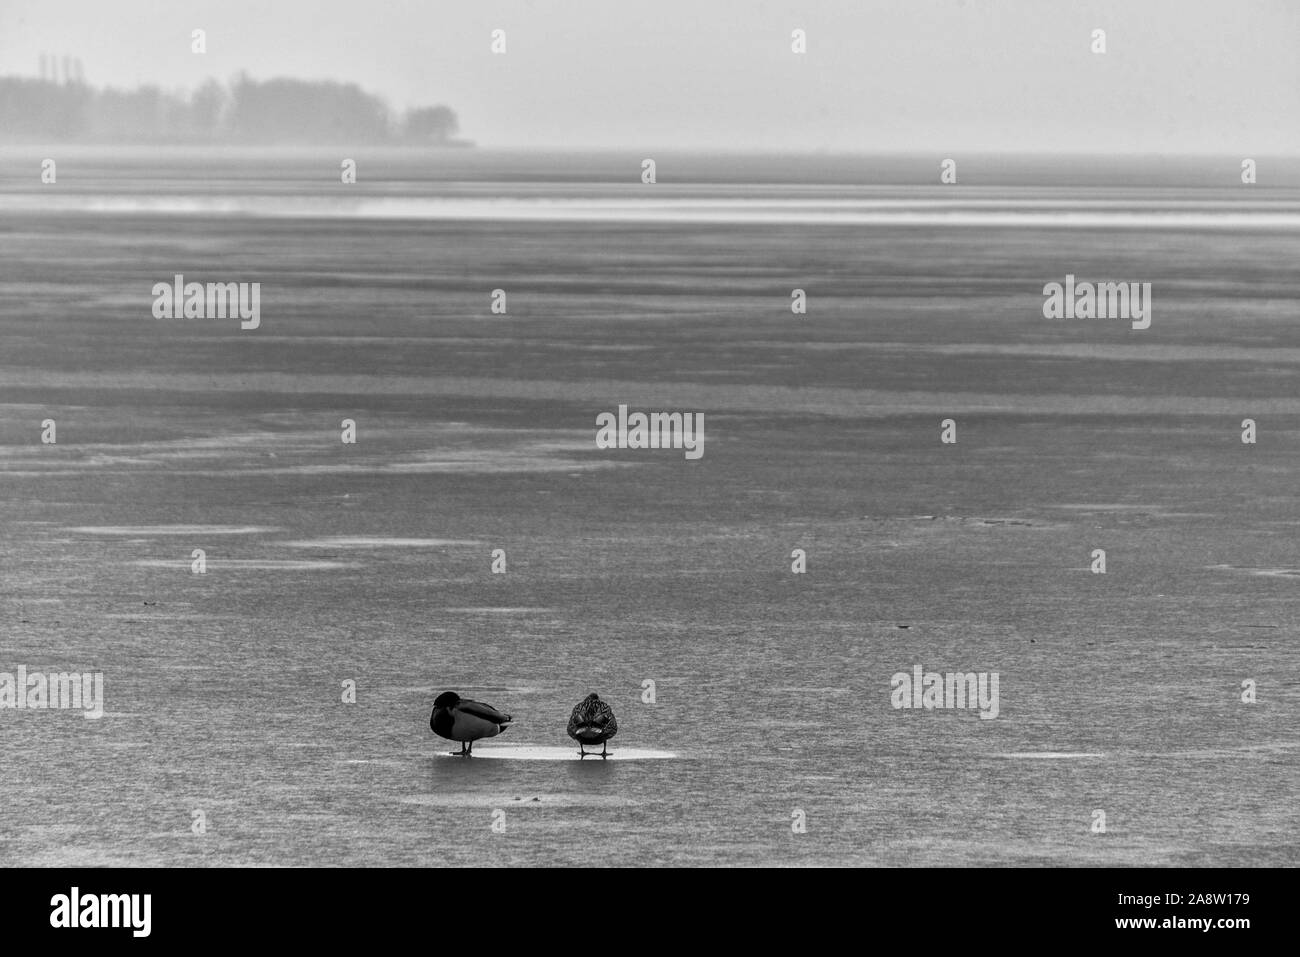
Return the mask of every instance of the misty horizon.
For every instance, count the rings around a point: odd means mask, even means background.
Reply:
[[[12,142],[32,141],[130,144],[231,142],[262,146],[283,143],[319,144],[356,140],[374,144],[404,143],[450,146],[469,145],[455,138],[459,122],[454,110],[441,103],[397,112],[384,101],[356,84],[277,77],[262,82],[241,73],[226,84],[210,78],[188,94],[171,93],[151,84],[126,90],[88,85],[82,77],[80,62],[64,58],[61,78],[48,71],[43,56],[41,79],[0,76],[0,127]]]
[[[717,147],[665,147],[647,143],[560,146],[482,145],[458,136],[460,118],[452,106],[440,104],[398,111],[382,98],[353,82],[282,76],[259,78],[241,72],[225,82],[209,76],[191,90],[167,89],[152,83],[129,88],[98,87],[85,81],[78,60],[63,58],[50,58],[49,73],[43,57],[37,76],[0,75],[0,149],[42,145],[120,149],[164,146],[182,152],[191,146],[204,150],[307,150],[364,145],[374,150],[440,147],[475,148],[478,153],[499,156],[626,156],[639,150],[702,159],[773,160],[785,157],[801,159],[898,161],[910,174],[899,182],[930,183],[932,178],[918,173],[918,165],[938,156],[935,151],[902,147],[883,149],[790,146],[752,149]],[[958,151],[967,164],[988,161],[1016,164],[1019,171],[1038,162],[1062,164],[1077,183],[1141,176],[1144,166],[1154,179],[1168,179],[1168,163],[1199,163],[1210,158],[1235,163],[1238,157],[1226,150],[1206,148],[1167,151],[1074,149],[986,149]],[[229,124],[233,95],[242,88],[292,87],[341,100],[363,100],[382,115],[372,124],[332,138],[295,130],[292,122],[303,114],[299,108],[262,118],[261,137]],[[112,128],[112,117],[92,116],[90,128],[77,134],[52,129],[38,102],[21,98],[34,92],[45,96],[76,93],[119,102],[151,98],[158,102],[158,122],[175,121],[186,109],[208,113],[206,127],[160,128],[147,134]],[[1271,186],[1300,186],[1300,151],[1257,154],[1257,158],[1276,162]],[[408,128],[413,117],[422,116],[437,127],[414,132]],[[219,101],[201,106],[204,97]],[[862,182],[877,181],[864,174]],[[267,134],[277,124],[285,127]],[[1217,182],[1211,175],[1205,185]]]
[[[1100,2],[1059,5],[1012,0],[989,12],[982,3],[824,3],[812,9],[782,1],[755,9],[725,0],[701,8],[680,0],[664,0],[651,9],[578,3],[551,10],[517,2],[469,7],[433,7],[396,0],[379,16],[360,17],[340,0],[322,0],[306,18],[292,5],[267,8],[243,0],[178,2],[159,7],[129,0],[106,7],[81,0],[11,0],[0,7],[0,75],[37,76],[41,55],[83,59],[86,81],[120,90],[153,84],[167,90],[197,90],[205,80],[246,74],[262,82],[274,76],[356,84],[398,111],[445,102],[461,119],[461,135],[487,149],[668,149],[770,153],[956,153],[1275,156],[1300,154],[1300,60],[1294,54],[1300,7],[1262,4],[1243,17],[1223,3],[1165,1],[1121,8]],[[1100,28],[1107,34],[1106,55],[1089,52],[1090,34]],[[791,33],[806,31],[807,53],[791,56]],[[191,52],[191,32],[205,30],[206,52]],[[502,53],[492,52],[494,30],[504,35]]]

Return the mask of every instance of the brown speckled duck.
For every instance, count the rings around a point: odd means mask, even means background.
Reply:
[[[591,693],[574,708],[567,729],[568,735],[580,743],[580,757],[586,757],[585,744],[602,743],[601,758],[607,758],[607,741],[617,733],[618,726],[612,708],[595,693]]]

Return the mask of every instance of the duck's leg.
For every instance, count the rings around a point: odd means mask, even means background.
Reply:
[[[468,744],[468,748],[466,752],[466,757],[472,757],[472,740]]]
[[[602,750],[601,755],[603,760],[608,757],[607,752],[607,742],[602,742]]]
[[[458,751],[450,752],[451,755],[456,756],[465,756],[465,744],[463,741],[461,744],[461,749]]]
[[[586,753],[582,743],[580,740],[580,759],[585,757]]]

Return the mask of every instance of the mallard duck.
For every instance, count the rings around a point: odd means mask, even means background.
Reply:
[[[591,693],[574,708],[567,727],[568,735],[580,743],[580,757],[586,757],[584,744],[602,743],[601,758],[607,758],[607,741],[617,733],[617,722],[612,708],[595,693]]]
[[[484,703],[461,699],[457,693],[448,691],[439,695],[435,701],[430,720],[431,730],[439,736],[462,743],[461,751],[450,754],[472,757],[472,743],[482,738],[498,736],[512,721],[511,717]]]

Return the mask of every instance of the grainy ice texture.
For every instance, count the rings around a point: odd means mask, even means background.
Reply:
[[[103,671],[106,715],[0,710],[0,864],[890,864],[1297,864],[1300,389],[1300,231],[1262,219],[1297,205],[1290,190],[1252,192],[1259,228],[884,222],[879,201],[957,203],[938,187],[869,186],[806,167],[716,171],[679,187],[662,159],[655,197],[712,213],[630,222],[600,211],[647,196],[632,167],[509,157],[362,158],[356,187],[338,185],[338,160],[161,157],[61,160],[56,202],[31,177],[0,182],[0,671]],[[616,709],[621,748],[677,755],[638,761],[451,760],[427,726],[434,695],[449,688],[514,715],[513,727],[476,747],[569,747],[564,728],[573,703],[595,690]],[[1042,286],[1065,277],[1153,283],[1153,325],[1042,319]],[[153,319],[151,286],[180,272],[187,280],[261,282],[261,328],[241,333],[235,321]],[[1000,715],[892,709],[889,678],[913,668],[1000,673]],[[595,417],[618,407],[704,413],[704,455],[595,448]],[[1097,214],[1100,201],[1252,214],[1235,190],[1067,189],[1038,184],[1029,198]],[[797,205],[750,222],[746,210],[775,199],[861,206],[860,222],[835,222]],[[1024,212],[1026,189],[1009,176],[972,194]],[[808,316],[790,314],[793,288],[809,292]],[[489,313],[494,288],[507,290],[508,315]],[[43,419],[57,420],[57,446],[39,443]],[[1092,549],[1107,550],[1107,574],[1089,573]],[[1245,417],[1258,420],[1258,445],[1240,442]],[[466,218],[426,217],[453,198]],[[807,575],[791,574],[792,549],[807,550]],[[587,209],[559,221],[537,203]],[[957,445],[938,441],[946,417],[957,420]],[[503,196],[517,205],[502,218],[483,205]],[[340,442],[342,419],[356,420],[357,444]],[[1089,833],[1094,809],[1106,810],[1107,834]],[[206,574],[190,573],[192,549],[206,550]],[[1243,680],[1258,682],[1258,703],[1240,702]],[[506,550],[507,574],[489,572],[495,548]],[[350,197],[396,200],[365,212]]]

